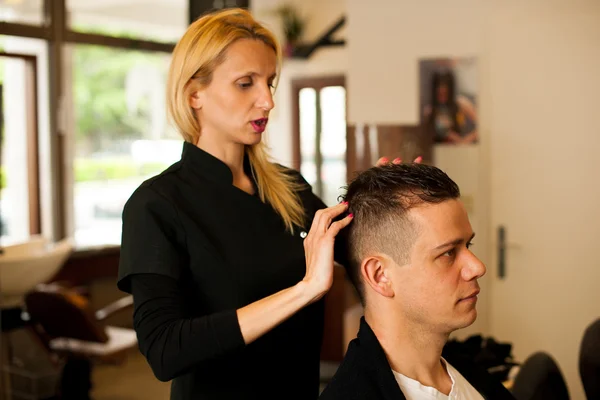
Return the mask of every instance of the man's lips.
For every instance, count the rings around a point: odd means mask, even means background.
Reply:
[[[460,299],[459,302],[461,301],[468,300],[472,300],[477,298],[477,296],[480,292],[480,290],[478,289],[472,292],[472,293],[465,297]]]

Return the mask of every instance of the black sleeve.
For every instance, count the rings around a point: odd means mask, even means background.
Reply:
[[[180,278],[182,269],[186,268],[187,252],[185,245],[185,232],[179,220],[176,210],[170,202],[148,185],[143,185],[134,192],[124,207],[118,279],[117,284],[120,289],[131,294],[130,277],[139,273],[152,273],[166,276],[176,280]]]
[[[167,381],[186,372],[192,367],[225,355],[245,345],[235,309],[196,318],[190,315],[179,284],[188,261],[185,234],[173,205],[151,187],[141,186],[128,201],[123,212],[123,228],[119,270],[118,288],[134,295],[134,325],[137,335],[140,349],[147,359],[157,378],[163,381]]]
[[[138,274],[130,278],[134,304],[134,325],[142,354],[146,357],[155,375],[160,381],[167,381],[185,373],[195,366],[229,354],[245,346],[235,309],[196,318],[189,318],[184,314],[186,309],[180,288],[174,279],[155,274]]]

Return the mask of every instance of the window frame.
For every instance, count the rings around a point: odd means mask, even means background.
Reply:
[[[323,162],[320,146],[321,139],[320,90],[327,87],[336,86],[343,87],[347,92],[345,75],[336,75],[332,76],[297,78],[292,80],[292,142],[292,164],[293,168],[299,171],[302,163],[300,126],[300,106],[299,97],[301,89],[308,88],[316,89],[317,95],[317,101],[315,105],[317,112],[317,123],[315,135],[315,162],[317,169],[317,181],[313,189],[319,196],[323,191],[323,184],[320,175]],[[345,162],[348,165],[349,160],[347,150]],[[348,104],[348,97],[346,93],[346,111]]]
[[[65,90],[68,90],[63,72],[66,49],[69,45],[77,44],[98,45],[110,48],[115,48],[153,52],[172,53],[176,43],[168,43],[153,41],[79,32],[72,30],[67,22],[68,11],[65,0],[43,0],[43,6],[44,16],[42,25],[31,25],[20,23],[0,22],[0,35],[6,35],[44,40],[47,46],[48,60],[49,104],[56,104],[60,105],[65,103]],[[69,236],[68,227],[68,220],[73,212],[69,208],[73,203],[73,199],[69,198],[72,194],[72,183],[67,180],[69,171],[66,170],[66,157],[71,156],[67,151],[68,147],[66,128],[62,122],[65,110],[60,107],[50,107],[49,121],[50,145],[49,160],[53,184],[51,188],[53,229],[49,234],[55,241]],[[39,212],[39,164],[36,160],[35,181],[28,184],[38,186],[38,199],[37,203]],[[30,146],[36,146],[28,151],[35,151],[34,159],[39,160],[36,136],[35,143],[30,140]],[[37,231],[41,231],[40,213],[37,212]]]
[[[41,209],[40,196],[39,173],[39,154],[38,150],[39,138],[38,101],[38,68],[37,57],[34,55],[0,51],[0,57],[22,60],[25,64],[27,70],[26,85],[27,96],[26,97],[27,104],[26,109],[28,127],[27,131],[27,168],[29,207],[29,235],[41,234]]]

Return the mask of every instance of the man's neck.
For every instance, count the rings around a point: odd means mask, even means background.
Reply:
[[[448,338],[447,334],[432,331],[405,319],[384,317],[384,315],[394,315],[382,311],[378,304],[378,313],[371,313],[368,305],[365,311],[365,319],[375,334],[385,353],[391,368],[395,371],[419,382],[423,385],[433,387],[445,394],[449,394],[452,384],[451,379],[441,361],[442,350]]]

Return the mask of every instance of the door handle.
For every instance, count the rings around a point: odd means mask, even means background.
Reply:
[[[498,278],[502,279],[506,277],[507,271],[507,252],[509,249],[514,250],[521,250],[522,246],[518,243],[512,242],[507,241],[507,230],[505,226],[501,225],[497,229],[497,238],[493,245],[495,245],[497,250],[498,264],[498,271],[497,269]]]
[[[497,243],[498,265],[498,278],[503,279],[505,278],[506,274],[506,230],[504,226],[500,225],[497,230]]]

